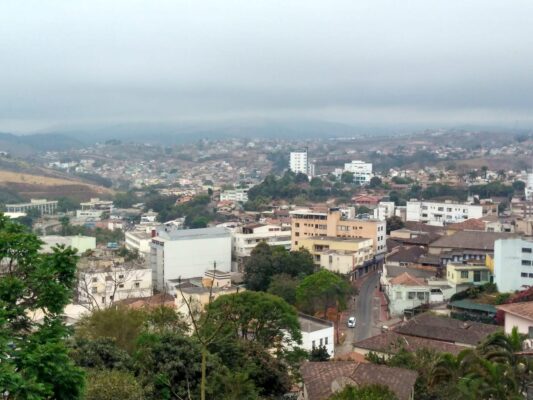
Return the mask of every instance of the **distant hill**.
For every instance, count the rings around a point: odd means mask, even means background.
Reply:
[[[17,156],[25,156],[42,151],[59,151],[74,148],[78,148],[83,146],[83,143],[79,139],[62,134],[42,134],[20,135],[15,135],[8,133],[0,133],[0,151],[4,151]]]

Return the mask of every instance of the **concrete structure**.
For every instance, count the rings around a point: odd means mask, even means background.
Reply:
[[[275,225],[269,224],[265,225],[261,224],[252,224],[245,226],[236,228],[232,233],[232,257],[236,264],[236,270],[241,272],[246,258],[250,257],[252,251],[260,242],[264,242],[271,246],[281,246],[289,250],[291,246],[291,231],[283,229],[280,225]]]
[[[96,238],[87,236],[62,236],[51,235],[47,236],[42,236],[38,238],[45,243],[41,246],[41,251],[45,253],[51,253],[53,247],[60,245],[69,246],[77,250],[78,255],[85,253],[88,250],[94,250],[96,247]]]
[[[216,269],[225,272],[231,272],[231,235],[225,228],[209,228],[182,230],[173,229],[168,227],[163,230],[159,230],[156,237],[152,238],[150,257],[150,264],[153,272],[154,286],[159,290],[165,290],[167,282],[172,279],[185,279],[200,276],[216,264]]]
[[[134,230],[125,232],[125,246],[128,250],[137,251],[143,258],[148,259],[150,253],[152,238],[156,234],[150,231],[140,230]]]
[[[292,172],[296,173],[302,173],[307,175],[309,173],[308,162],[308,156],[307,149],[303,151],[291,152],[290,155],[290,160],[289,167]]]
[[[485,264],[465,263],[450,262],[446,266],[446,277],[449,283],[454,286],[461,285],[482,285],[491,282],[492,276],[490,269]]]
[[[76,219],[84,221],[99,221],[103,215],[104,211],[100,210],[95,210],[88,209],[84,210],[77,210],[76,213]]]
[[[344,168],[344,172],[349,172],[353,173],[354,177],[354,182],[362,185],[369,183],[372,176],[372,163],[368,163],[358,160],[354,160],[349,163],[345,163]]]
[[[375,219],[383,221],[390,217],[395,216],[395,213],[396,207],[394,202],[379,202],[379,203],[373,212],[373,216]]]
[[[430,225],[442,226],[453,223],[462,222],[472,218],[481,218],[483,215],[483,205],[463,203],[455,203],[450,201],[442,202],[436,202],[412,200],[407,202],[406,209],[406,220],[426,223]]]
[[[298,317],[302,335],[302,344],[298,346],[308,351],[321,346],[325,346],[330,356],[334,357],[334,326],[333,322],[321,319],[300,313]]]
[[[140,222],[141,225],[152,224],[154,224],[156,221],[158,213],[155,212],[151,210],[148,211],[148,212],[141,215]]]
[[[524,286],[529,286],[533,285],[533,241],[519,238],[504,239],[496,240],[494,247],[494,280],[500,292],[510,292],[524,289]]]
[[[45,199],[31,199],[29,203],[6,204],[6,211],[9,213],[26,213],[29,211],[34,209],[39,211],[41,215],[42,214],[54,214],[57,208],[58,201],[49,201]]]
[[[247,202],[248,200],[248,192],[249,188],[238,188],[234,189],[228,190],[223,191],[220,195],[220,201],[230,201]]]
[[[343,217],[341,211],[337,208],[332,208],[325,212],[317,212],[307,209],[294,211],[290,212],[291,218],[292,241],[291,250],[297,250],[301,246],[300,241],[309,237],[328,237],[351,238],[361,238],[372,239],[373,249],[377,259],[383,258],[386,251],[386,221],[382,221],[371,219],[348,219]]]
[[[505,327],[505,333],[511,335],[513,328],[517,328],[519,333],[527,335],[531,338],[533,331],[533,301],[526,302],[507,304],[496,306],[497,309],[504,311]]]
[[[108,307],[118,301],[134,298],[148,297],[152,295],[152,271],[143,264],[134,262],[126,263],[123,257],[90,257],[82,258],[78,263],[78,275],[77,302],[85,306],[90,309],[98,309]]]
[[[525,190],[525,196],[527,201],[533,201],[533,172],[527,175],[527,180]]]
[[[111,210],[113,206],[113,201],[103,200],[98,199],[100,198],[91,198],[89,202],[85,202],[81,203],[80,202],[81,210],[100,210],[108,212],[111,212]]]

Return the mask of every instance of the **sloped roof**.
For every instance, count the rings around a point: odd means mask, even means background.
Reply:
[[[454,230],[458,230],[481,231],[485,231],[485,222],[481,221],[480,219],[476,219],[472,218],[473,219],[468,219],[462,222],[456,223],[451,224],[446,227],[449,229]]]
[[[302,376],[307,392],[308,400],[319,400],[328,399],[333,393],[332,387],[336,383],[342,386],[343,383],[358,386],[365,386],[375,384],[387,386],[393,391],[399,400],[409,400],[411,396],[417,376],[415,371],[399,368],[393,368],[381,365],[348,361],[331,361],[329,362],[306,362],[301,367]]]
[[[406,272],[413,276],[417,278],[427,279],[428,278],[435,277],[435,270],[431,270],[413,268],[387,265],[386,267],[387,277],[392,278],[396,277]]]
[[[404,273],[390,280],[391,285],[415,286],[425,286],[426,284],[424,280],[417,278],[413,276],[407,272],[404,272]]]
[[[391,254],[386,257],[386,261],[395,262],[404,262],[413,263],[417,261],[420,256],[427,253],[427,249],[420,246],[415,246],[407,247],[401,246],[397,251]]]
[[[499,239],[502,239],[516,237],[517,235],[509,233],[491,232],[465,231],[459,231],[451,235],[443,237],[430,244],[430,247],[452,248],[457,249],[491,250],[492,252],[494,248],[494,242]]]
[[[504,304],[495,307],[506,312],[523,318],[528,319],[533,321],[533,300],[528,302],[515,303],[509,304]]]
[[[455,355],[464,349],[464,347],[454,344],[442,341],[404,335],[394,331],[389,331],[384,333],[371,337],[355,343],[354,346],[360,348],[388,354],[395,354],[402,348],[408,351],[415,351],[419,349],[430,349],[439,352],[447,352]]]

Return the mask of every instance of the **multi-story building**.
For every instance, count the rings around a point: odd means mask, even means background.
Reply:
[[[148,259],[150,254],[152,238],[156,236],[156,232],[157,228],[153,227],[152,229],[148,229],[142,230],[141,229],[130,231],[125,232],[125,247],[129,250],[133,251],[137,251],[143,258]]]
[[[308,238],[318,237],[359,238],[364,238],[372,240],[373,251],[379,260],[383,258],[386,251],[386,221],[371,219],[344,218],[339,208],[331,208],[326,212],[318,212],[307,209],[294,211],[290,212],[291,218],[291,250],[298,250],[301,246],[300,242]]]
[[[96,238],[94,237],[77,235],[75,236],[65,236],[50,235],[38,237],[43,243],[41,251],[45,253],[51,253],[53,248],[54,247],[60,245],[69,246],[77,250],[78,255],[82,254],[89,250],[93,250],[96,249]]]
[[[308,351],[311,351],[315,348],[323,346],[326,348],[330,356],[334,357],[334,324],[330,321],[299,313],[298,318],[302,335],[302,343],[298,346]]]
[[[54,214],[57,208],[58,201],[49,201],[45,199],[31,199],[29,203],[6,204],[6,211],[12,213],[26,213],[33,209],[38,210],[42,214]]]
[[[247,202],[248,200],[248,192],[249,188],[235,188],[237,189],[225,190],[220,194],[220,201],[230,201]]]
[[[81,210],[99,210],[107,212],[111,212],[113,205],[113,201],[107,200],[102,200],[98,198],[91,198],[89,202],[86,202],[80,203]]]
[[[421,201],[413,200],[407,202],[406,220],[426,223],[430,225],[442,226],[453,223],[462,222],[468,219],[483,217],[483,206],[478,204],[458,203],[449,201],[443,202]]]
[[[525,190],[525,196],[527,201],[533,201],[533,172],[527,175],[527,180]]]
[[[446,265],[446,277],[448,281],[452,286],[465,285],[465,284],[472,285],[481,285],[490,282],[492,277],[492,274],[489,268],[483,263],[473,263],[451,262]]]
[[[354,182],[362,185],[368,183],[372,177],[372,163],[367,163],[363,161],[358,160],[354,160],[349,163],[345,163],[344,167],[344,171],[353,173],[354,177]]]
[[[395,216],[395,213],[396,207],[394,202],[387,202],[381,201],[373,211],[373,215],[375,219],[381,220],[385,220],[393,216]]]
[[[150,263],[153,273],[154,286],[161,291],[166,290],[166,285],[169,280],[184,279],[201,276],[208,270],[215,268],[223,272],[231,272],[231,236],[229,231],[224,228],[209,228],[180,230],[168,227],[157,231],[157,236],[152,238],[150,256]]]
[[[143,262],[125,262],[123,257],[107,256],[92,256],[85,258],[81,258],[78,263],[77,302],[85,306],[90,309],[98,309],[108,307],[118,301],[134,298],[148,297],[152,295],[152,271]]]
[[[233,259],[236,263],[236,270],[242,271],[246,258],[250,257],[252,251],[260,242],[264,242],[271,246],[281,246],[287,249],[291,248],[291,231],[283,228],[279,225],[250,224],[245,226],[236,228],[232,234],[232,243]]]
[[[526,219],[528,218],[532,218],[533,216],[533,201],[517,201],[513,200],[510,204],[511,213],[514,217],[518,217]]]
[[[524,287],[533,286],[533,242],[531,239],[527,240],[520,238],[496,239],[494,246],[494,280],[500,292],[510,292],[524,289]]]
[[[289,166],[291,171],[295,173],[302,173],[307,175],[309,173],[308,164],[308,156],[307,149],[303,151],[291,152],[290,155],[290,162]]]

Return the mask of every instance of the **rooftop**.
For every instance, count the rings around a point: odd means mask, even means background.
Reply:
[[[393,285],[414,286],[425,286],[427,285],[425,281],[421,279],[415,277],[411,275],[407,272],[404,272],[404,273],[398,276],[391,279],[390,282]]]
[[[178,240],[201,239],[223,237],[230,237],[230,233],[224,228],[218,228],[214,227],[214,228],[186,229],[182,230],[176,229],[171,229],[159,230],[156,239],[159,238],[169,240]]]
[[[324,329],[333,328],[333,322],[326,320],[321,319],[305,314],[299,313],[298,318],[301,330],[308,333],[319,331]]]
[[[527,319],[533,321],[533,301],[528,301],[530,302],[525,302],[499,305],[495,308],[502,310],[507,313]]]
[[[486,250],[494,251],[494,242],[499,239],[501,239],[517,237],[517,235],[508,233],[492,232],[464,231],[460,231],[448,236],[444,236],[429,245],[431,247],[452,248],[463,249]]]

